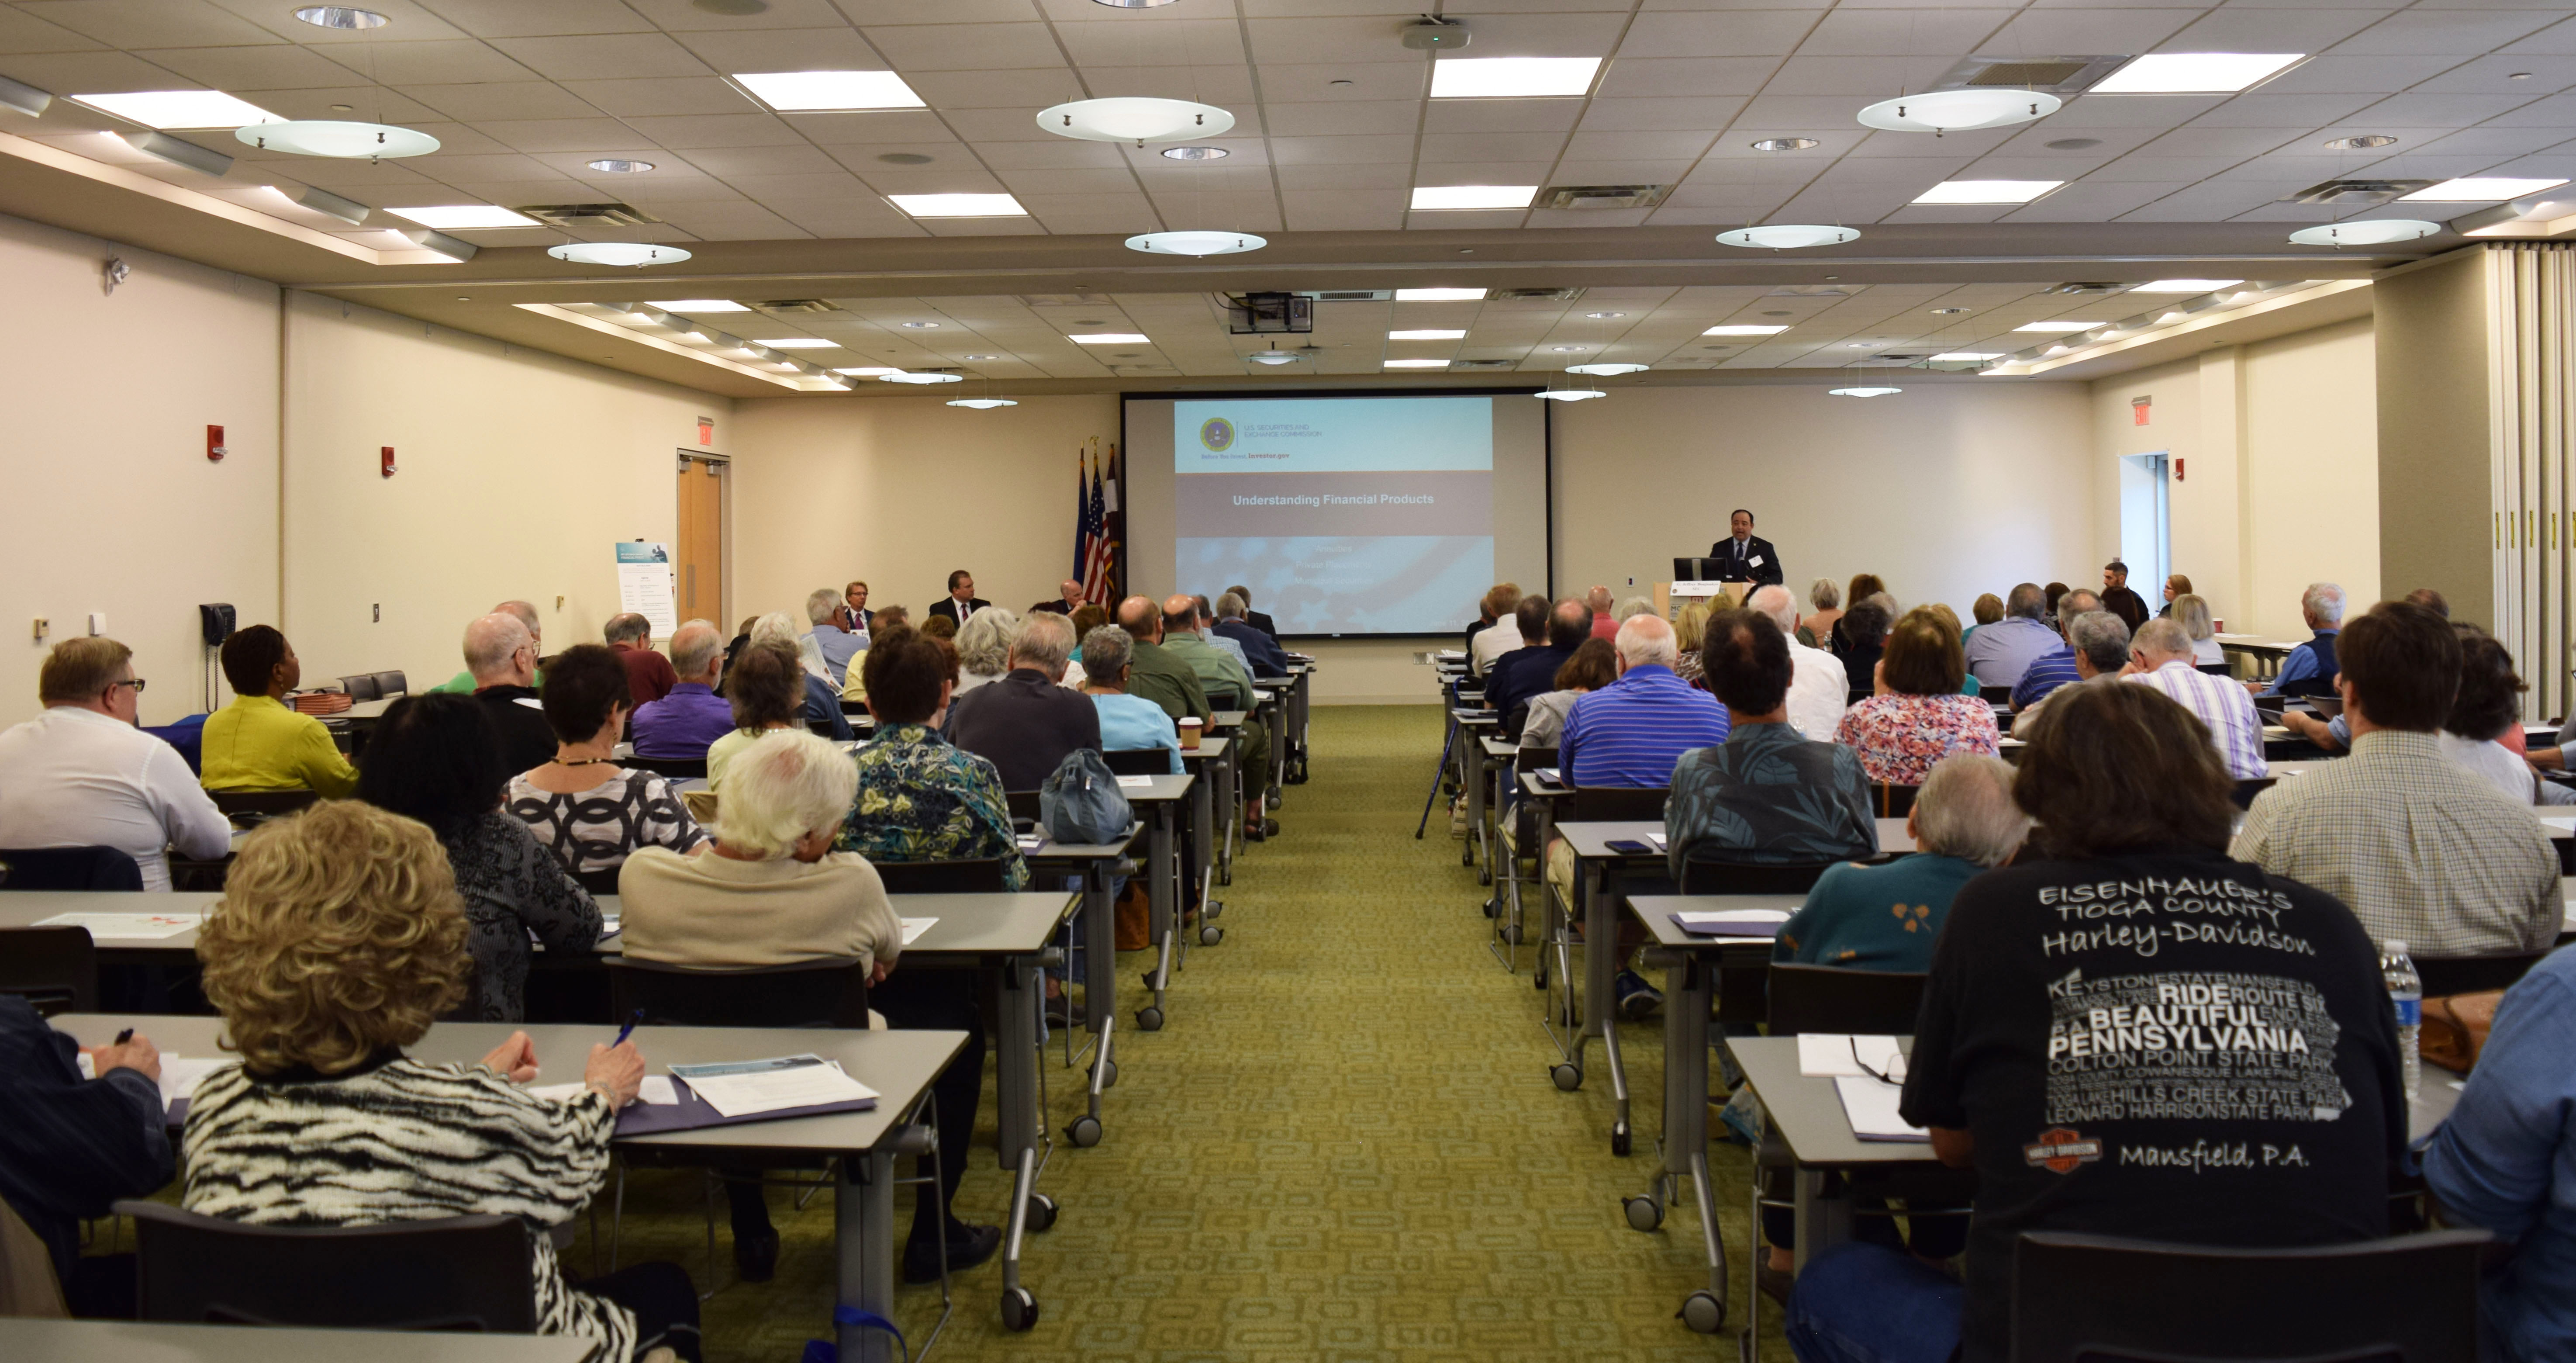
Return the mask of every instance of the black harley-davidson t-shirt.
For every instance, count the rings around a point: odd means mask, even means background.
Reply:
[[[2285,1246],[2351,1241],[2386,1235],[2390,1167],[2401,1157],[2408,1132],[2393,1017],[2374,947],[2352,914],[2333,896],[2206,849],[2174,848],[2001,868],[1971,881],[1954,900],[1933,958],[1901,1105],[1913,1124],[1972,1131],[1979,1182],[1968,1245],[1962,1357],[1969,1363],[2001,1363],[2008,1355],[2013,1243],[2025,1230],[2071,1231],[2211,1246]]]

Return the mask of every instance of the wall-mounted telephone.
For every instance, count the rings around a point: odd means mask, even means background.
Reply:
[[[208,648],[218,648],[235,630],[235,609],[229,604],[201,604],[198,608],[200,613],[202,641]]]

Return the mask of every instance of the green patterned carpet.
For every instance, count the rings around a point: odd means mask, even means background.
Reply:
[[[1659,1128],[1660,1026],[1626,1026],[1621,1035],[1641,1134],[1631,1158],[1609,1154],[1609,1085],[1598,1064],[1582,1091],[1563,1094],[1546,1077],[1554,1057],[1526,969],[1507,975],[1487,949],[1483,894],[1438,809],[1426,840],[1411,837],[1441,738],[1437,708],[1317,707],[1312,782],[1289,789],[1281,837],[1245,851],[1224,901],[1225,943],[1194,951],[1173,985],[1170,1025],[1155,1035],[1132,1031],[1145,955],[1120,958],[1120,1082],[1106,1095],[1104,1143],[1084,1151],[1061,1139],[1061,1125],[1082,1109],[1074,1072],[1048,1066],[1055,1151],[1041,1185],[1063,1206],[1058,1226],[1030,1239],[1024,1278],[1043,1306],[1035,1329],[1014,1335],[998,1319],[999,1264],[960,1276],[956,1313],[934,1356],[1033,1360],[1646,1360],[1731,1358],[1749,1287],[1742,1262],[1747,1160],[1740,1146],[1711,1147],[1736,1283],[1727,1333],[1703,1338],[1673,1318],[1704,1272],[1696,1217],[1684,1205],[1654,1234],[1628,1229],[1619,1199],[1647,1188]],[[716,1268],[710,1271],[694,1175],[641,1174],[628,1187],[624,1258],[671,1257],[718,1293],[704,1305],[710,1360],[793,1360],[831,1310],[831,1198],[820,1195],[801,1213],[770,1195],[786,1245],[774,1283],[735,1284],[719,1203]],[[1000,1223],[1009,1186],[984,1144],[960,1197],[968,1219]],[[899,1297],[901,1324],[917,1340],[938,1310],[936,1289],[914,1288]],[[1766,1300],[1764,1357],[1788,1359]],[[591,1264],[586,1241],[565,1255],[575,1272]]]

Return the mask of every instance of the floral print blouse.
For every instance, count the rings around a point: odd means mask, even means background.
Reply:
[[[1851,706],[1840,721],[1835,740],[1856,752],[1870,781],[1919,786],[1936,763],[1954,751],[1993,756],[1999,753],[1999,735],[1990,704],[1981,699],[1957,694],[1939,695],[1875,694]]]
[[[992,761],[952,746],[933,728],[920,724],[900,724],[881,729],[874,740],[853,754],[860,778],[855,801],[834,846],[860,854],[872,863],[998,858],[1003,862],[1006,887],[1015,893],[1028,887],[1028,871],[1018,848],[1000,775]]]

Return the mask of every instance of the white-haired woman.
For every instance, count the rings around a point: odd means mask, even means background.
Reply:
[[[2181,623],[2193,646],[2195,665],[2220,665],[2226,662],[2224,650],[2214,636],[2214,626],[2210,607],[2205,598],[2187,591],[2174,599],[2168,607],[2174,619]]]
[[[1809,598],[1812,612],[1799,622],[1796,632],[1797,641],[1810,647],[1821,649],[1829,648],[1833,636],[1833,629],[1843,616],[1841,584],[1830,578],[1818,578],[1811,584]]]
[[[645,848],[627,859],[620,874],[625,954],[634,959],[697,967],[742,968],[850,958],[871,962],[873,980],[884,980],[901,951],[901,926],[876,872],[861,855],[830,850],[857,791],[857,770],[831,743],[798,729],[765,732],[738,750],[729,761],[715,845],[708,856],[682,857],[661,848]],[[728,1177],[736,1268],[747,1281],[765,1281],[773,1275],[779,1246],[758,1181]]]
[[[800,720],[827,725],[831,739],[847,742],[855,737],[840,706],[840,687],[833,683],[817,657],[806,655],[808,638],[788,613],[781,611],[763,615],[754,622],[748,635],[751,643],[777,640],[798,651],[805,665],[804,699]],[[864,655],[863,651],[852,658],[853,668]]]
[[[1019,616],[1005,608],[987,607],[972,614],[958,633],[956,641],[960,673],[951,698],[1001,679],[1010,670],[1009,655],[1011,642],[1018,630]]]

